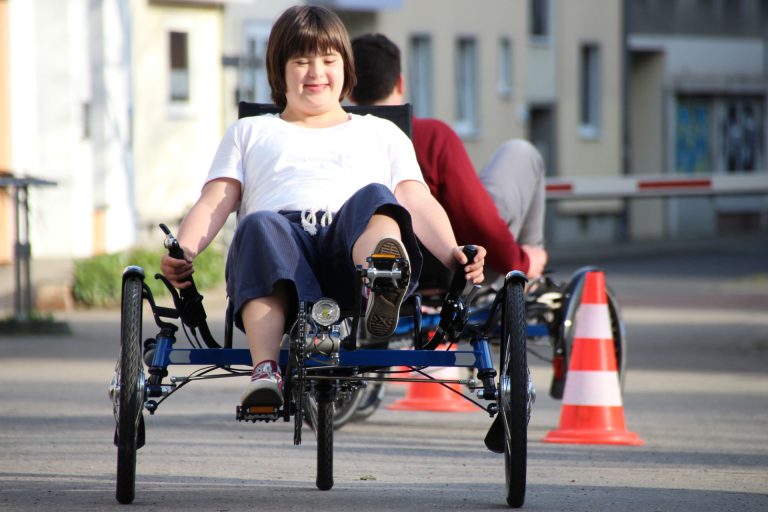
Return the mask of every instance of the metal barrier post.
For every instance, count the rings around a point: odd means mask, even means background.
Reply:
[[[17,178],[13,176],[0,176],[0,188],[14,188],[15,214],[15,233],[16,237],[14,251],[15,294],[14,301],[14,307],[15,321],[24,322],[30,319],[32,311],[31,258],[31,245],[29,241],[29,213],[28,186],[45,186],[56,185],[56,182],[27,177],[23,178]]]

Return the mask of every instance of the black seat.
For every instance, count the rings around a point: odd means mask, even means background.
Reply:
[[[412,107],[409,103],[402,105],[371,105],[367,106],[345,105],[342,107],[349,113],[364,115],[368,114],[387,119],[394,123],[410,138],[412,138]],[[280,113],[283,109],[273,104],[255,103],[251,102],[241,101],[238,105],[238,118],[248,117],[266,114],[273,114]]]

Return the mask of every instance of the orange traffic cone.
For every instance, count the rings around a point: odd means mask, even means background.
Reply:
[[[582,301],[576,314],[574,342],[565,384],[559,428],[548,433],[542,441],[548,442],[572,444],[609,444],[640,445],[644,443],[635,432],[626,431],[625,421],[605,288],[605,278],[601,271],[586,273]]]
[[[469,412],[479,410],[476,406],[453,391],[461,392],[461,385],[456,383],[443,385],[438,383],[430,382],[428,378],[424,377],[424,382],[411,382],[407,384],[406,396],[396,401],[386,408],[392,410],[400,410],[446,412]],[[455,380],[461,378],[459,367],[445,367],[429,374],[436,379]]]

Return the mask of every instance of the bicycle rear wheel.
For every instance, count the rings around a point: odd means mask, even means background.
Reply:
[[[141,352],[142,302],[143,284],[140,277],[133,275],[129,275],[124,278],[121,312],[121,348],[116,370],[116,378],[118,385],[115,416],[117,421],[116,441],[117,447],[117,475],[116,498],[122,504],[132,503],[135,495],[136,454],[138,446],[138,433],[144,399],[144,390],[145,384]]]
[[[370,381],[366,387],[360,390],[361,394],[360,400],[356,409],[351,419],[353,421],[361,421],[366,419],[372,415],[379,407],[386,394],[386,383],[378,381]],[[372,374],[377,377],[381,377],[386,374],[381,373]]]
[[[517,508],[523,505],[525,498],[527,455],[527,429],[529,414],[529,372],[527,364],[525,310],[523,283],[509,279],[505,286],[502,316],[501,335],[501,370],[499,380],[499,397],[505,437],[504,450],[506,490],[506,500],[509,506]]]
[[[559,379],[554,378],[549,394],[556,399],[562,399],[574,341],[574,323],[576,312],[581,301],[583,290],[585,269],[576,273],[567,287],[564,296],[563,310],[558,334],[560,339],[555,340],[554,350],[561,355],[562,374]],[[628,338],[619,303],[610,287],[606,285],[606,293],[613,340],[617,371],[621,392],[623,393],[626,378]]]
[[[341,396],[332,403],[333,428],[338,430],[351,420],[354,420],[360,403],[363,396],[364,388],[358,388],[345,396]],[[309,427],[314,427],[313,423],[318,414],[317,408],[318,404],[314,398],[310,397],[306,403],[306,414],[303,419]]]

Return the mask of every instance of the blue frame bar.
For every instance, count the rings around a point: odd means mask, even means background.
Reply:
[[[378,349],[358,349],[354,351],[341,350],[339,354],[339,364],[332,367],[400,366],[470,367],[480,369],[494,368],[488,342],[477,342],[472,350],[400,350]],[[248,349],[173,349],[167,344],[159,344],[153,360],[153,366],[167,367],[169,365],[215,365],[219,366],[238,365],[252,366],[252,360]],[[306,360],[306,367],[317,367],[330,366],[330,360],[323,356],[316,356]],[[283,368],[288,362],[288,349],[281,349],[280,364]]]
[[[526,324],[526,334],[527,338],[545,337],[549,336],[549,331],[547,325],[543,324]]]

